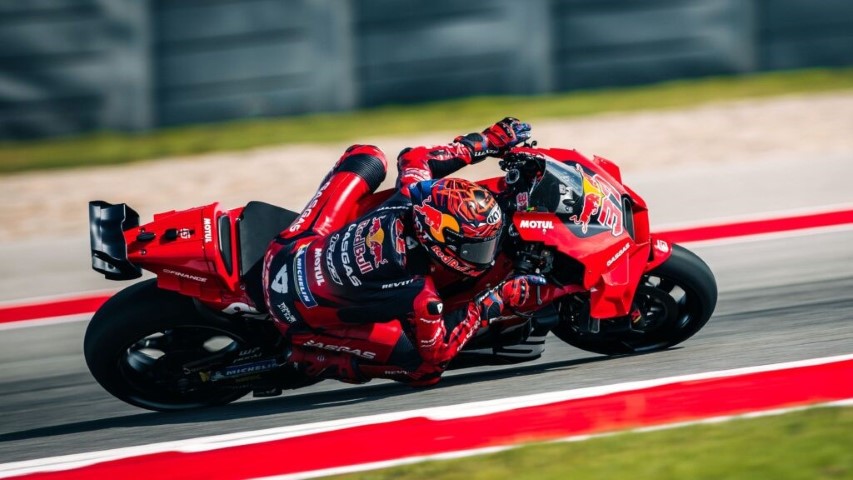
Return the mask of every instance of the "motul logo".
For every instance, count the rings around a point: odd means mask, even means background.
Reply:
[[[548,230],[555,228],[552,221],[538,220],[521,220],[519,224],[519,228],[528,228]]]
[[[212,223],[210,218],[204,218],[203,221],[204,239],[204,243],[211,243],[213,238],[212,233]]]

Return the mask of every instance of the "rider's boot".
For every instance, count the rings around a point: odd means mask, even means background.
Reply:
[[[366,383],[370,379],[361,374],[355,357],[349,354],[310,349],[304,349],[294,345],[287,359],[291,363],[295,364],[309,376],[320,378],[330,378],[349,383]]]

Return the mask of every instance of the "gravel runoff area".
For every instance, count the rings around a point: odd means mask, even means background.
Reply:
[[[128,204],[140,213],[142,222],[149,222],[153,213],[196,206],[218,201],[226,208],[237,207],[251,200],[260,200],[300,210],[347,144],[324,144],[260,148],[251,151],[218,153],[117,166],[17,174],[0,177],[0,242],[18,242],[49,236],[88,236],[87,201],[96,199]],[[805,161],[821,156],[853,152],[853,92],[835,92],[821,94],[718,103],[685,109],[623,114],[612,113],[569,120],[533,121],[534,137],[541,146],[574,148],[589,156],[597,154],[615,161],[627,173],[682,164],[725,164],[775,156],[801,155]],[[382,148],[388,155],[392,167],[384,186],[392,186],[396,173],[392,165],[399,149],[409,146],[445,143],[461,132],[432,132],[424,135],[362,139]],[[473,179],[501,174],[494,159],[464,170],[458,175]]]

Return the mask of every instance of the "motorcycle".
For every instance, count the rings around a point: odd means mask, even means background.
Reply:
[[[534,309],[503,316],[477,331],[449,368],[527,362],[541,357],[548,332],[574,347],[599,354],[616,355],[658,351],[683,342],[702,328],[713,314],[717,298],[716,280],[710,269],[695,253],[650,233],[647,205],[639,195],[622,183],[619,167],[603,157],[588,158],[573,150],[537,147],[534,141],[512,149],[498,163],[506,175],[478,182],[495,194],[506,216],[500,251],[492,268],[481,277],[463,280],[437,272],[435,280],[447,308],[458,307],[511,274],[541,274],[553,288],[544,297],[537,286]],[[251,202],[241,208],[223,209],[216,203],[190,209],[155,214],[151,223],[140,225],[138,213],[126,205],[95,201],[89,203],[92,268],[111,280],[139,279],[144,268],[157,276],[129,286],[112,297],[94,314],[85,334],[84,351],[88,367],[99,384],[118,399],[143,408],[164,411],[227,404],[251,392],[257,397],[271,396],[319,382],[285,360],[288,339],[281,336],[270,316],[254,306],[261,297],[261,264],[269,242],[297,218],[298,213],[261,202]],[[374,345],[356,339],[341,345],[313,343],[314,348],[348,352],[371,364],[383,365],[394,345]],[[356,206],[358,215],[379,207],[394,192],[386,190],[372,194]],[[380,325],[394,333],[404,328],[394,319]]]

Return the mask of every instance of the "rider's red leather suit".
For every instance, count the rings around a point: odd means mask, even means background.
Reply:
[[[398,158],[398,191],[384,203],[360,218],[353,218],[356,204],[364,196],[375,190],[385,177],[386,163],[383,153],[377,147],[354,145],[342,156],[296,221],[272,243],[265,257],[263,279],[266,306],[284,335],[290,335],[294,345],[327,348],[331,345],[339,352],[350,352],[361,358],[360,367],[366,375],[398,378],[401,372],[411,379],[435,378],[477,329],[480,318],[479,307],[472,302],[466,307],[449,313],[442,311],[442,301],[429,274],[430,257],[414,238],[409,187],[418,182],[446,176],[474,161],[469,148],[457,142],[448,145],[405,149]],[[387,345],[389,336],[396,338],[392,352],[373,352],[347,347],[347,339],[371,340],[382,337]],[[370,370],[371,359],[386,357],[383,368]],[[389,326],[388,322],[398,318],[404,329]]]

